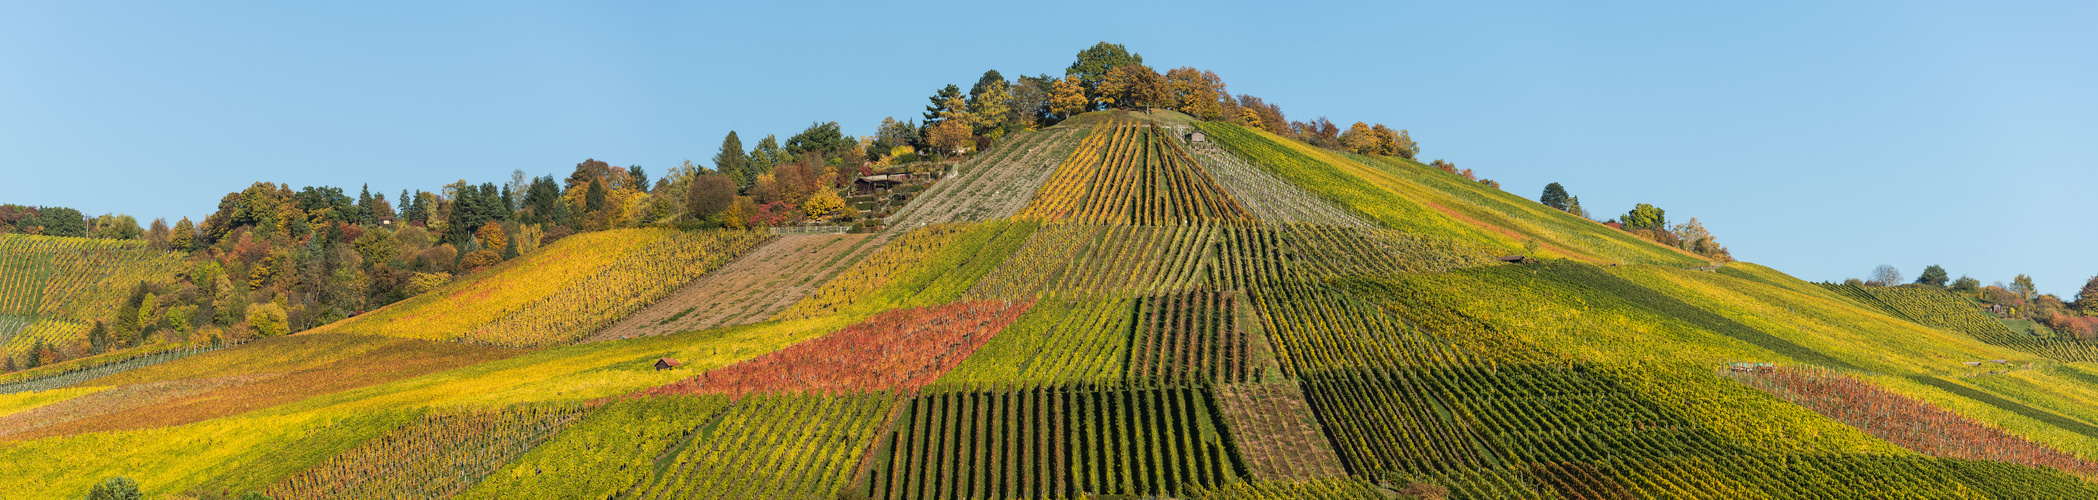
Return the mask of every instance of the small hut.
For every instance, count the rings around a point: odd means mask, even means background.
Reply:
[[[1521,264],[1536,263],[1538,261],[1527,256],[1519,255],[1512,256],[1502,256],[1497,258],[1497,260],[1506,263]]]
[[[1187,139],[1190,144],[1202,145],[1208,143],[1206,136],[1204,133],[1198,130],[1188,134]]]
[[[683,363],[679,360],[671,358],[659,358],[654,364],[654,366],[657,371],[661,371],[676,368],[682,366]]]
[[[911,174],[899,174],[875,175],[864,176],[854,180],[855,191],[858,196],[871,195],[875,193],[877,188],[885,189],[892,188],[909,180]]]

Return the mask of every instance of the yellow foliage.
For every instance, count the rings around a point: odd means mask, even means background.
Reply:
[[[823,190],[810,197],[802,206],[804,213],[807,217],[818,219],[844,215],[851,209],[837,193],[831,190]]]

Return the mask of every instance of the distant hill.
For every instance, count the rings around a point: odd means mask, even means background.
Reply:
[[[277,498],[1076,498],[1086,496],[1205,498],[2098,498],[2098,369],[2084,340],[2023,338],[1939,288],[1818,286],[1752,263],[1717,261],[1613,228],[1407,158],[1334,151],[1237,123],[1142,109],[1099,111],[1013,134],[937,172],[941,179],[866,233],[809,235],[738,229],[617,229],[579,233],[387,306],[312,329],[41,391],[0,394],[0,490],[38,497],[75,496],[103,477],[130,476],[152,493],[195,496],[255,491]],[[12,270],[0,284],[0,326],[69,320],[62,305],[88,283],[169,278],[156,259],[118,245],[82,253],[67,240],[0,238],[0,265]],[[76,258],[108,259],[121,265],[58,264]]]

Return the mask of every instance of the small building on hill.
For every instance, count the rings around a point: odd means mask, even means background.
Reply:
[[[855,191],[857,195],[873,195],[877,189],[888,189],[904,183],[910,180],[910,174],[903,173],[901,174],[893,174],[864,176],[854,180]]]
[[[1520,264],[1536,263],[1538,260],[1522,255],[1515,255],[1513,256],[1506,256],[1498,257],[1497,260],[1507,263]]]
[[[682,366],[683,363],[679,360],[672,358],[659,358],[654,364],[654,366],[657,371],[661,371],[676,368]]]

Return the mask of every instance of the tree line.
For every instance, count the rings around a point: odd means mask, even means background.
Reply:
[[[1941,266],[1934,264],[1926,267],[1913,282],[1906,281],[1903,273],[1896,266],[1883,264],[1875,267],[1866,278],[1852,278],[1845,280],[1845,284],[1863,286],[1897,286],[1909,284],[1938,288],[1973,300],[1996,317],[2008,320],[2033,322],[2018,332],[2041,336],[2051,333],[2067,338],[2088,340],[2098,338],[2098,276],[2090,277],[2071,301],[2056,295],[2040,293],[2030,275],[2018,274],[2007,284],[2001,280],[1984,286],[1978,279],[1963,275],[1955,279]]]

